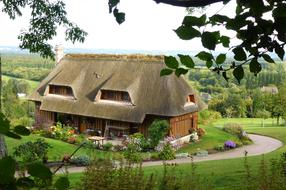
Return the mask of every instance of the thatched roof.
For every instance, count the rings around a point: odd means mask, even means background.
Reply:
[[[61,61],[43,81],[29,98],[31,101],[40,101],[41,105],[40,109],[42,110],[86,116],[131,122],[142,123],[146,115],[175,116],[197,111],[202,106],[195,104],[184,107],[188,94],[194,94],[193,90],[182,77],[179,78],[174,75],[164,77],[160,77],[160,70],[164,67],[163,56],[123,55],[106,55],[102,54],[98,55],[74,54],[67,54]],[[96,101],[96,97],[100,90],[109,90],[124,91],[128,92],[131,98],[132,105],[105,103]],[[47,87],[52,84],[57,85],[70,86],[74,92],[75,99],[64,98],[53,96],[47,94]]]

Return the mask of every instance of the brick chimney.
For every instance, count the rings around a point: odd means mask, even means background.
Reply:
[[[55,48],[55,56],[56,66],[64,56],[64,47],[63,49],[62,45],[56,45]]]

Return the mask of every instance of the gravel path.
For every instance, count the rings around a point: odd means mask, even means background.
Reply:
[[[235,158],[244,157],[246,150],[248,156],[252,156],[265,154],[273,151],[281,147],[283,144],[282,142],[276,139],[264,136],[259,135],[249,134],[249,136],[252,140],[254,144],[244,146],[242,147],[227,151],[208,155],[209,156],[201,157],[194,156],[193,159],[194,162],[208,161],[211,160],[219,160]],[[183,158],[181,159],[177,159],[165,162],[168,163],[174,163],[178,164],[191,163],[191,158]],[[162,165],[164,161],[149,161],[147,162],[143,162],[143,166],[153,166]],[[68,169],[69,174],[70,173],[76,173],[81,172],[86,168],[82,167],[73,167]],[[58,172],[61,173],[61,171]]]

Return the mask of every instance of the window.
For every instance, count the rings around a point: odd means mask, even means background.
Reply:
[[[191,103],[195,103],[195,99],[194,95],[188,95],[187,100],[187,102]]]
[[[130,96],[129,96],[128,92],[122,91],[106,90],[101,90],[101,94],[100,99],[103,100],[111,100],[116,101],[131,102]]]
[[[71,87],[65,86],[53,85],[49,85],[49,94],[61,95],[66,96],[73,96],[73,92]]]

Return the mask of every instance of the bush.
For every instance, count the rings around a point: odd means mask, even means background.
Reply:
[[[114,145],[113,148],[114,151],[122,151],[126,149],[126,147],[122,145]]]
[[[57,122],[56,125],[50,127],[46,130],[43,131],[43,136],[49,138],[53,138],[59,140],[61,140],[67,142],[70,137],[75,137],[76,135],[74,133],[74,129],[71,127],[63,125],[59,122]]]
[[[241,125],[237,123],[228,123],[223,126],[223,130],[228,133],[235,135],[239,138],[241,138],[244,132],[244,131]]]
[[[136,145],[132,144],[128,144],[126,151],[123,154],[124,158],[130,163],[138,163],[142,162],[143,159],[140,153],[139,153],[137,148]]]
[[[228,140],[230,141],[226,141],[224,144],[224,147],[227,149],[232,149],[237,147],[236,143],[232,141]]]
[[[91,161],[90,157],[86,155],[79,155],[81,156],[76,156],[72,158],[70,162],[72,163],[70,164],[74,164],[78,166],[86,166],[90,165]]]
[[[103,150],[108,151],[110,151],[112,149],[113,145],[112,143],[108,142],[102,145],[103,149]]]
[[[171,160],[175,159],[175,152],[171,146],[170,143],[167,143],[163,148],[163,149],[158,155],[158,157],[162,160]]]
[[[225,150],[224,145],[216,145],[214,148],[215,150],[220,151],[224,151]]]
[[[150,142],[150,147],[153,149],[158,145],[159,141],[163,139],[168,133],[170,126],[169,128],[169,123],[165,120],[155,120],[151,125],[148,130],[149,134]]]
[[[204,110],[200,112],[199,111],[198,122],[200,124],[207,124],[213,121],[214,120],[222,118],[221,114],[218,112],[205,109],[206,110]]]
[[[198,136],[201,137],[205,135],[206,133],[205,129],[201,128],[198,128],[196,132],[197,132]]]
[[[44,162],[48,160],[47,159],[48,148],[52,147],[43,139],[40,138],[35,141],[36,142],[29,141],[14,148],[13,156],[14,154],[14,156],[19,158],[24,162],[26,163],[41,160]]]
[[[75,144],[77,141],[76,137],[72,136],[74,137],[69,137],[67,140],[67,142],[71,144]]]
[[[125,142],[126,146],[128,146],[128,144],[134,144],[132,145],[136,146],[137,151],[141,151],[145,152],[149,150],[150,148],[150,142],[146,139],[142,133],[135,133],[131,135],[130,135],[128,139]]]

